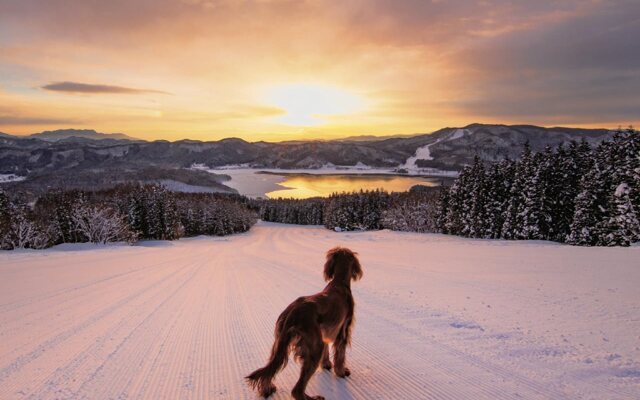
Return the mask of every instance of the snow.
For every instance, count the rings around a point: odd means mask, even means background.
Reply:
[[[287,175],[296,174],[319,175],[383,175],[406,176],[430,176],[437,177],[441,176],[450,177],[458,176],[456,171],[444,171],[434,170],[433,174],[427,174],[423,172],[398,173],[396,168],[402,168],[402,166],[391,168],[385,168],[371,167],[359,161],[355,166],[339,166],[328,163],[319,168],[307,169],[263,168],[256,168],[244,165],[230,165],[211,168],[205,166],[201,164],[193,164],[191,168],[217,174],[224,174],[231,175],[233,180],[234,175],[246,175],[264,173],[264,172],[275,175],[282,174]]]
[[[537,241],[517,242],[464,239],[450,236],[381,231],[336,233],[323,228],[260,223],[247,233],[223,238],[198,237],[171,242],[151,241],[134,246],[65,245],[42,251],[0,252],[0,399],[118,398],[137,399],[257,399],[241,378],[264,364],[270,350],[275,320],[284,307],[297,297],[321,291],[324,252],[337,243],[359,252],[365,277],[353,285],[357,320],[347,360],[353,375],[345,381],[319,370],[311,380],[309,393],[337,399],[640,399],[640,267],[640,248],[580,248]],[[288,399],[299,369],[293,361],[275,380],[279,390],[272,399]]]
[[[373,168],[359,161],[353,168],[357,170],[368,170]]]
[[[465,134],[466,133],[471,134],[471,131],[468,129],[462,129],[458,128],[449,138],[446,139],[449,140],[453,140],[458,139],[464,136]]]
[[[26,179],[27,178],[23,176],[19,176],[15,174],[0,174],[0,183],[4,183],[22,181]]]
[[[399,166],[414,174],[419,173],[432,173],[432,171],[438,171],[443,174],[447,173],[451,173],[454,171],[443,171],[432,168],[421,168],[417,166],[417,161],[420,160],[435,160],[434,159],[430,151],[430,147],[438,143],[459,139],[466,134],[471,134],[471,131],[467,129],[457,129],[450,134],[443,136],[431,143],[418,148],[413,156],[409,157],[404,164]]]
[[[614,193],[616,197],[621,197],[628,193],[629,191],[629,186],[625,183],[620,183],[616,188],[615,193]]]

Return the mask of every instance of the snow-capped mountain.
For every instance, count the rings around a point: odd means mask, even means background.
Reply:
[[[610,136],[611,132],[603,129],[546,128],[526,125],[514,126],[473,124],[462,128],[445,128],[430,134],[424,134],[407,137],[378,138],[367,140],[304,141],[276,143],[268,142],[249,142],[236,138],[205,142],[190,140],[149,142],[132,140],[124,135],[103,134],[93,131],[66,130],[42,133],[20,138],[9,135],[0,136],[0,173],[22,176],[63,175],[68,177],[79,172],[121,169],[134,171],[152,167],[168,169],[187,168],[195,164],[213,167],[242,164],[259,168],[311,169],[331,165],[348,166],[365,165],[370,167],[394,169],[401,171],[428,173],[433,169],[455,171],[470,163],[476,155],[489,163],[508,157],[514,159],[518,157],[525,143],[529,143],[533,151],[541,151],[546,146],[554,146],[574,140],[596,143]]]

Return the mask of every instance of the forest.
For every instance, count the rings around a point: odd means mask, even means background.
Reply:
[[[640,228],[638,212],[640,208],[640,134],[632,128],[617,130],[610,139],[594,147],[586,142],[571,142],[566,146],[548,147],[542,152],[532,152],[526,142],[519,160],[506,159],[496,164],[484,164],[477,156],[472,165],[466,166],[451,186],[439,188],[436,193],[428,188],[402,193],[389,193],[378,191],[333,195],[326,199],[311,199],[301,200],[283,199],[254,201],[253,205],[263,220],[296,224],[324,224],[328,229],[343,230],[365,230],[386,229],[406,231],[442,233],[474,238],[520,240],[547,240],[583,246],[627,246],[640,240]]]
[[[640,208],[640,135],[632,128],[616,131],[612,138],[593,148],[585,143],[572,142],[567,147],[549,148],[542,152],[532,153],[526,145],[519,161],[506,160],[488,167],[476,159],[473,165],[465,167],[452,186],[442,191],[437,214],[437,232],[476,238],[525,240],[548,240],[583,246],[627,246],[640,240],[640,227],[638,215]]]
[[[302,225],[323,225],[330,230],[341,231],[389,229],[399,231],[440,233],[476,238],[518,240],[547,240],[583,246],[628,246],[640,240],[640,135],[632,128],[616,131],[610,139],[594,147],[584,141],[533,153],[526,142],[519,160],[506,159],[496,164],[485,164],[476,157],[474,163],[465,167],[451,186],[439,188],[416,186],[407,192],[389,193],[381,190],[334,194],[326,198],[296,199],[250,199],[241,195],[173,192],[160,185],[122,184],[107,190],[52,190],[34,200],[25,199],[20,193],[10,195],[0,189],[0,249],[46,248],[57,244],[83,242],[104,243],[118,241],[133,243],[141,239],[174,240],[185,236],[208,235],[225,235],[247,231],[257,220]]]
[[[247,231],[256,221],[256,215],[244,205],[244,197],[223,194],[171,192],[161,185],[132,185],[119,185],[112,189],[99,191],[53,190],[31,202],[18,195],[11,197],[0,190],[0,247],[4,249],[27,248],[39,249],[62,243],[75,243],[82,242],[103,243],[119,241],[133,243],[141,239],[174,240],[184,236],[209,235],[225,235]]]

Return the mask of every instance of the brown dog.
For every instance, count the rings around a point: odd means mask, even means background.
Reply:
[[[292,395],[295,400],[325,400],[322,396],[310,396],[305,393],[306,386],[321,362],[325,369],[332,369],[332,364],[329,355],[329,344],[333,343],[333,357],[335,375],[343,378],[350,375],[350,371],[345,365],[346,348],[351,339],[351,331],[354,321],[354,302],[350,287],[351,280],[358,280],[364,275],[355,253],[345,248],[337,247],[328,251],[324,268],[324,279],[329,282],[322,292],[310,296],[300,297],[288,306],[277,319],[275,331],[275,341],[272,348],[270,358],[266,366],[255,371],[246,378],[250,385],[266,398],[275,392],[276,388],[272,381],[275,375],[287,365],[289,351],[293,350],[297,360],[302,363],[300,377],[292,391]]]

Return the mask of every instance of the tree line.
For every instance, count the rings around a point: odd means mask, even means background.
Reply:
[[[31,202],[19,195],[10,196],[0,189],[0,249],[29,248],[39,249],[62,243],[77,243],[82,242],[103,243],[121,241],[132,243],[140,239],[174,240],[184,236],[207,235],[224,235],[247,231],[256,221],[256,214],[247,208],[245,198],[240,196],[206,193],[182,193],[172,192],[160,185],[132,185],[118,185],[114,189],[100,191],[58,190],[50,191]]]
[[[464,168],[452,186],[443,190],[439,201],[437,227],[440,232],[474,238],[548,240],[583,246],[627,246],[640,240],[640,225],[638,221],[640,206],[640,136],[633,128],[616,131],[612,138],[593,148],[585,142],[579,143],[573,142],[555,149],[547,148],[542,152],[532,153],[526,144],[519,161],[506,160],[487,167],[477,157],[473,165]]]
[[[435,227],[438,193],[438,189],[416,186],[407,192],[389,193],[382,190],[362,191],[350,193],[335,193],[326,198],[296,199],[259,199],[250,201],[249,206],[256,211],[261,219],[265,221],[294,224],[309,225],[323,225],[329,229],[340,231],[389,229],[401,231],[430,232],[435,231]]]

